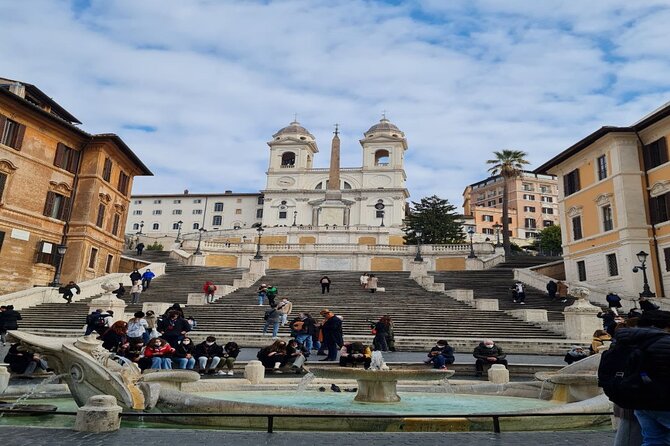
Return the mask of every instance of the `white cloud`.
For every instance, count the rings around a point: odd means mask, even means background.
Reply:
[[[68,1],[30,0],[0,6],[0,27],[3,31],[0,75],[36,84],[84,122],[84,129],[94,132],[117,132],[157,175],[134,183],[137,193],[223,190],[250,191],[264,188],[270,135],[290,122],[294,114],[316,137],[321,150],[314,163],[326,167],[333,123],[342,124],[343,164],[350,167],[362,163],[358,140],[386,109],[390,118],[406,133],[409,141],[406,169],[413,201],[435,193],[460,206],[463,187],[487,176],[485,161],[494,149],[511,148],[527,151],[534,166],[540,164],[602,125],[628,125],[669,99],[666,74],[670,60],[664,31],[670,10],[664,1],[631,2],[618,0],[582,3],[565,0],[541,2],[480,0],[471,2],[411,1],[395,6],[381,2],[348,0],[226,1],[93,0],[88,9],[76,11]],[[151,133],[127,127],[148,126],[156,129]]]

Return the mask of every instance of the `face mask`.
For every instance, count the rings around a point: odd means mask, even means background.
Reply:
[[[441,349],[445,347],[444,345],[438,345],[440,344],[436,345],[436,347]]]
[[[190,341],[183,341],[183,344],[190,344]]]
[[[206,342],[206,345],[210,346],[214,344],[214,342]]]
[[[161,344],[160,343],[156,343],[155,346],[155,347],[159,348],[157,347],[161,347]]]

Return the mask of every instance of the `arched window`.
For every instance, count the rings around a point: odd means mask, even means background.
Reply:
[[[200,227],[199,223],[193,223],[193,228],[194,230],[198,230]]]
[[[155,230],[159,230],[160,225],[158,224],[160,223],[155,223],[152,225],[152,229]]]
[[[347,190],[352,189],[352,188],[351,184],[345,181],[343,183],[343,189]]]
[[[173,223],[173,230],[178,230],[179,228],[179,223]]]
[[[316,185],[315,190],[319,190],[323,189],[323,182],[321,182]]]
[[[139,225],[140,224],[137,223],[133,224],[133,230],[139,230]]]
[[[390,155],[388,150],[386,150],[382,149],[375,152],[375,166],[388,166],[389,164],[389,159]]]
[[[295,164],[295,153],[291,152],[286,152],[282,154],[281,165],[283,167],[293,167]]]
[[[212,224],[214,226],[220,226],[222,223],[222,216],[218,215],[217,215],[213,217]]]

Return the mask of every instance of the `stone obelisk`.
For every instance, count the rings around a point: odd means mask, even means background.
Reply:
[[[340,143],[338,127],[336,123],[334,135],[332,142],[328,186],[327,184],[325,199],[320,208],[320,212],[319,225],[339,225],[346,225],[345,218],[347,206],[342,200],[342,194],[340,188]]]

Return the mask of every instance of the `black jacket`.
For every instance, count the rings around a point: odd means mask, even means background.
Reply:
[[[5,330],[18,330],[18,325],[17,321],[22,319],[21,314],[17,311],[12,309],[8,309],[0,314],[0,329]]]
[[[137,281],[141,280],[142,276],[139,272],[140,271],[134,271],[130,274],[130,278],[133,284],[136,280]]]
[[[616,331],[613,342],[620,344],[642,344],[647,340],[660,333],[666,333],[666,335],[655,342],[646,350],[647,354],[647,362],[650,366],[647,371],[652,378],[657,377],[662,380],[670,381],[670,334],[662,330],[654,328],[622,328]]]
[[[447,364],[451,364],[455,361],[454,352],[454,348],[449,345],[444,346],[446,347],[440,348],[437,346],[433,347],[428,354],[429,358],[433,358],[439,355],[444,356]]]
[[[202,342],[195,347],[195,358],[204,357],[211,358],[215,356],[220,357],[223,355],[223,348],[219,345],[215,343],[211,345],[207,345],[205,341]]]
[[[492,348],[487,348],[482,341],[479,346],[474,349],[473,355],[476,359],[480,359],[484,360],[489,357],[495,357],[498,359],[505,359],[506,355],[501,348],[494,344]]]
[[[180,342],[175,349],[173,356],[175,358],[185,358],[189,353],[193,357],[195,357],[195,350],[196,346],[192,342],[187,345]]]
[[[191,330],[191,325],[184,319],[180,317],[174,320],[167,318],[162,318],[159,323],[157,327],[158,331],[162,333],[164,337],[169,337],[180,336],[182,331],[187,332]]]
[[[228,357],[237,358],[240,352],[240,349],[237,343],[233,342],[228,342],[223,348],[223,355]]]

